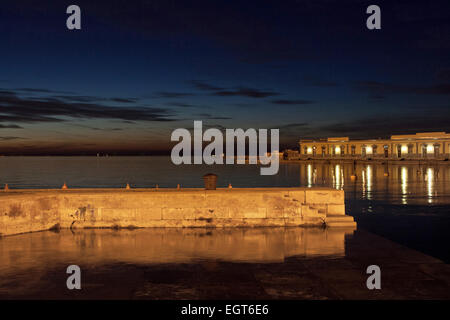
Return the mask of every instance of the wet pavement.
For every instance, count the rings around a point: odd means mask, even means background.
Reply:
[[[102,230],[88,230],[34,233],[0,238],[0,299],[309,299],[450,299],[450,266],[439,260],[410,249],[381,237],[361,230],[286,228],[256,228],[252,229],[176,229]],[[78,264],[82,271],[82,290],[68,290],[66,286],[66,267],[72,264]],[[381,269],[381,290],[369,290],[366,286],[366,268],[370,265],[378,265]]]

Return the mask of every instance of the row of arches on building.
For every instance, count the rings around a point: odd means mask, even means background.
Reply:
[[[374,156],[383,156],[388,158],[390,154],[400,158],[407,156],[415,156],[419,155],[423,157],[427,157],[431,156],[438,157],[441,152],[441,144],[437,143],[431,144],[433,143],[428,144],[424,143],[417,145],[411,143],[409,144],[394,144],[390,147],[388,144],[378,145],[374,144],[372,145],[362,145],[360,154],[356,152],[356,145],[346,145],[310,146],[305,146],[303,151],[305,155],[319,156],[326,157],[327,155],[338,156],[342,156],[349,155],[353,156],[360,155],[363,157]],[[449,149],[450,151],[450,144]]]

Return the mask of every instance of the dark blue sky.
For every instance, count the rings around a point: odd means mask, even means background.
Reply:
[[[0,154],[15,153],[155,152],[169,149],[171,130],[180,127],[191,128],[194,120],[204,120],[205,125],[221,128],[280,128],[282,146],[295,146],[298,139],[308,137],[349,136],[354,138],[385,137],[391,134],[424,131],[450,131],[450,2],[446,0],[422,1],[333,1],[329,0],[299,1],[142,1],[33,1],[17,0],[0,3]],[[66,7],[72,4],[80,5],[82,13],[82,30],[70,31],[66,28]],[[366,7],[374,3],[381,7],[382,30],[366,29]]]

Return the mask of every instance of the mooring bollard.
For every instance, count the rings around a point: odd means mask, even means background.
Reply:
[[[64,189],[62,190],[68,189],[66,182],[65,181],[61,189]]]
[[[217,179],[217,175],[216,175],[212,173],[208,173],[203,176],[205,187],[206,190],[216,190]]]
[[[177,184],[177,190],[180,190],[181,188],[180,184]]]
[[[128,182],[126,185],[126,190],[130,190],[131,188]]]
[[[5,184],[4,191],[9,191],[9,187],[8,184]]]
[[[229,183],[228,188],[231,189],[232,189],[232,187],[231,183]]]

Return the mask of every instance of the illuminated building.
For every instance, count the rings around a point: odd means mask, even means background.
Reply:
[[[347,137],[337,137],[314,140],[300,140],[299,145],[300,149],[299,158],[303,159],[307,158],[316,159],[344,158],[349,159],[381,159],[385,158],[392,159],[440,159],[442,160],[450,158],[450,133],[440,132],[428,132],[406,135],[393,135],[388,139],[351,140]]]

